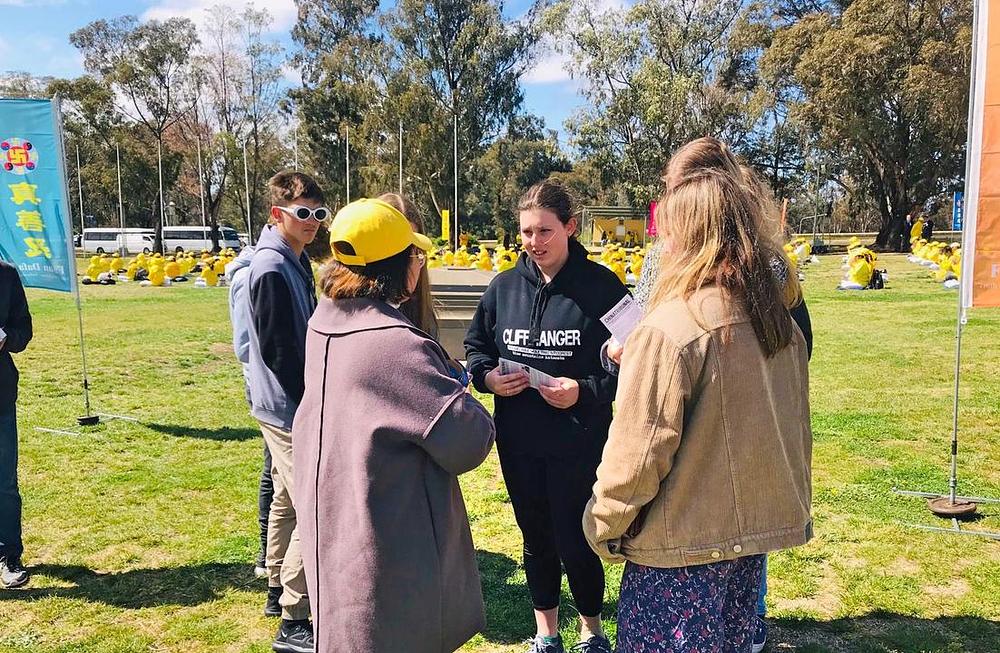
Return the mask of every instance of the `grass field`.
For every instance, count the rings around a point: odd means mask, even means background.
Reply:
[[[244,404],[241,376],[231,351],[225,289],[93,287],[83,288],[93,406],[98,412],[134,416],[139,422],[113,421],[72,436],[36,431],[35,427],[66,428],[83,409],[75,307],[68,296],[29,290],[36,337],[17,361],[22,372],[19,417],[27,563],[35,574],[28,589],[0,592],[0,652],[267,652],[278,620],[263,618],[264,583],[253,578],[250,567],[256,552],[256,489],[262,443]],[[771,556],[769,608],[773,621],[771,650],[804,652],[939,653],[1000,651],[1000,542],[915,530],[904,523],[935,523],[920,501],[892,495],[892,487],[946,491],[954,352],[955,297],[898,255],[882,258],[892,280],[885,292],[835,292],[840,257],[826,257],[808,270],[805,287],[814,323],[816,347],[811,367],[814,438],[814,510],[817,537],[808,546]],[[488,613],[488,630],[467,645],[468,652],[516,652],[533,630],[520,555],[520,540],[494,455],[462,480],[481,566]],[[961,493],[1000,497],[1000,310],[974,311],[965,334],[961,397]],[[610,568],[605,615],[613,620],[621,567]],[[993,505],[972,528],[1000,531],[1000,505]],[[565,589],[564,637],[575,642],[571,597]]]

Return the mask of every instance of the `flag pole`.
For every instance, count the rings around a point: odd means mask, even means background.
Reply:
[[[915,527],[926,530],[987,537],[1000,541],[1000,532],[962,530],[959,524],[959,519],[969,519],[974,516],[980,503],[1000,504],[1000,499],[981,497],[958,496],[958,423],[959,419],[962,336],[967,319],[967,308],[972,302],[966,302],[966,284],[970,282],[973,273],[972,258],[975,254],[974,247],[963,247],[961,281],[958,292],[957,311],[955,371],[953,395],[953,413],[950,458],[949,491],[947,495],[917,491],[893,490],[898,494],[926,499],[930,511],[937,516],[951,520],[953,527],[947,528],[910,524]],[[967,153],[964,198],[969,199],[977,194],[969,192],[969,186],[973,179],[973,161],[976,150],[976,103],[978,79],[981,9],[980,0],[973,0],[973,40],[970,67],[970,91],[967,130]],[[970,233],[970,220],[963,220],[963,246],[970,241],[965,236]],[[972,218],[972,230],[976,226]]]
[[[85,415],[77,417],[77,421],[81,426],[88,425],[94,425],[100,422],[100,416],[92,414],[89,393],[89,384],[83,323],[81,294],[77,277],[77,271],[75,253],[72,243],[72,234],[69,234],[67,245],[70,256],[71,280],[78,317],[78,326],[80,343],[85,407]],[[63,126],[63,118],[61,106],[61,99],[57,94],[53,99],[54,107],[58,117],[56,123],[61,160],[65,163],[66,159]],[[62,191],[68,201],[68,194],[65,186]]]

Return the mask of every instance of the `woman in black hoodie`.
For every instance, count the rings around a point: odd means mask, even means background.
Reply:
[[[600,349],[610,333],[599,320],[628,293],[613,272],[589,260],[585,248],[574,238],[577,227],[571,195],[558,182],[544,181],[530,188],[518,204],[521,238],[525,249],[514,268],[497,276],[482,297],[465,341],[468,369],[478,391],[494,393],[498,451],[503,475],[524,542],[524,564],[538,629],[529,653],[560,653],[564,650],[558,631],[558,611],[561,582],[561,565],[565,566],[570,588],[581,617],[581,637],[575,650],[590,653],[611,653],[610,645],[602,630],[600,616],[604,592],[603,566],[582,535],[582,515],[592,489],[611,419],[617,380],[600,365]],[[500,357],[531,366],[555,379],[534,390],[523,372],[500,374]]]

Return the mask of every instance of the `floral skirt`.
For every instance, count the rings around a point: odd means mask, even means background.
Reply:
[[[756,606],[764,561],[763,554],[697,566],[663,569],[627,563],[622,581],[618,608],[617,653],[687,652],[692,653],[750,653],[755,626]]]

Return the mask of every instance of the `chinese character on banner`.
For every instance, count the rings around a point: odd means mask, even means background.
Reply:
[[[17,269],[25,286],[70,292],[76,289],[75,267],[71,239],[70,215],[61,140],[61,114],[57,100],[0,99],[0,258]]]
[[[19,205],[28,202],[38,205],[41,201],[37,195],[38,185],[30,184],[26,182],[21,182],[16,184],[9,184],[8,187],[12,193],[10,200],[14,203]]]
[[[42,214],[38,211],[21,210],[16,212],[18,219],[17,226],[27,232],[44,232],[44,224],[42,218]]]
[[[43,256],[46,258],[52,258],[52,253],[44,238],[27,238],[23,240],[29,249],[25,252],[25,256],[32,258],[39,256]]]

